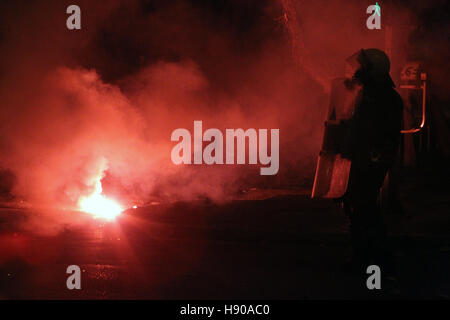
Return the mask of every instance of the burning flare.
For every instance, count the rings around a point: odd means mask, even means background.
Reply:
[[[123,210],[123,208],[113,200],[109,199],[102,195],[102,187],[100,179],[97,179],[95,186],[95,190],[90,196],[86,197],[81,197],[79,201],[79,206],[82,211],[92,214],[96,218],[101,218],[109,220],[114,220]]]

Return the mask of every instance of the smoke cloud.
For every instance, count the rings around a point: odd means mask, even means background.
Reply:
[[[97,177],[101,177],[104,191],[125,203],[132,201],[210,199],[221,201],[229,199],[242,188],[311,185],[316,157],[320,147],[322,125],[326,112],[330,79],[344,73],[344,59],[362,47],[385,47],[382,34],[365,29],[365,3],[342,1],[118,1],[107,2],[77,1],[82,13],[81,30],[71,31],[66,28],[66,7],[73,3],[66,1],[21,1],[1,5],[1,10],[0,167],[14,176],[11,192],[14,197],[44,206],[73,206],[81,196],[93,191]],[[171,132],[177,128],[193,130],[193,120],[202,120],[205,128],[280,128],[280,172],[274,177],[260,177],[259,166],[175,166],[170,159],[170,152],[174,144],[170,139]],[[399,24],[410,20],[410,15],[391,5],[398,14]],[[290,30],[286,22],[291,22],[296,14],[297,30]]]

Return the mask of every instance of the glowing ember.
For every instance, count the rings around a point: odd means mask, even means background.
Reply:
[[[99,179],[96,183],[96,187],[94,193],[87,197],[81,197],[79,201],[79,206],[82,211],[92,214],[96,218],[101,218],[109,220],[115,219],[123,210],[119,204],[112,200],[108,199],[102,195],[102,187]]]

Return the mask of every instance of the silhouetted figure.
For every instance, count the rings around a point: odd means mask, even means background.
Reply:
[[[352,259],[347,266],[353,270],[361,270],[371,264],[378,265],[387,272],[393,272],[393,266],[389,247],[386,242],[386,232],[378,199],[380,190],[388,170],[394,163],[399,148],[402,122],[402,113],[403,105],[401,97],[394,89],[395,85],[389,75],[390,63],[386,53],[377,49],[361,50],[350,58],[357,62],[358,66],[353,78],[346,84],[362,86],[357,96],[353,117],[349,121],[351,142],[348,156],[352,161],[347,191],[344,197],[344,206],[350,218],[350,233],[354,254]]]

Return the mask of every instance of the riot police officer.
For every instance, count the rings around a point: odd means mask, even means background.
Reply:
[[[395,86],[389,74],[390,68],[390,62],[388,57],[383,51],[376,49],[362,49],[348,59],[348,62],[356,64],[356,71],[348,85],[359,85],[360,89],[357,96],[353,115],[348,123],[350,127],[350,147],[348,156],[352,161],[347,191],[344,197],[344,204],[350,218],[350,233],[353,250],[353,257],[346,266],[348,269],[361,271],[370,264],[376,264],[388,272],[394,271],[392,259],[386,239],[386,232],[378,202],[379,192],[388,170],[393,164],[399,148],[402,122],[403,105],[401,97],[395,90]]]

